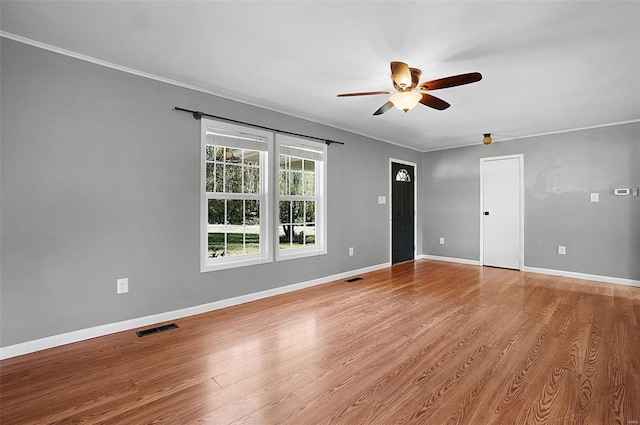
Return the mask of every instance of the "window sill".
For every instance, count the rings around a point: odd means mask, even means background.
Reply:
[[[313,250],[298,250],[284,251],[277,254],[276,261],[283,261],[302,258],[310,257],[314,257],[328,254],[326,249],[321,250],[315,249]]]
[[[262,264],[271,263],[273,259],[269,258],[264,258],[260,257],[260,258],[243,259],[222,261],[224,262],[207,261],[204,265],[201,266],[201,273],[230,269]]]

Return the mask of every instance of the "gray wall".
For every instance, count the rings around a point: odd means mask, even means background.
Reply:
[[[2,38],[0,49],[1,122],[0,229],[1,254],[1,347],[57,334],[198,305],[389,262],[388,205],[377,205],[377,196],[389,194],[389,156],[420,163],[420,153],[300,119],[92,64]],[[342,141],[345,146],[331,145],[328,154],[328,255],[210,273],[199,273],[199,175],[200,123],[187,114],[173,111],[174,105],[271,127]],[[129,277],[130,293],[116,296],[116,278]],[[349,246],[355,247],[355,256],[347,257]]]
[[[480,200],[480,158],[513,154],[524,154],[525,194],[525,266],[629,279],[640,280],[640,198],[613,196],[613,189],[617,187],[640,187],[640,122],[498,143],[423,153],[423,186],[424,254],[475,260],[479,260]],[[590,203],[590,192],[599,192],[600,203]],[[564,245],[568,248],[565,256],[557,254],[557,245]],[[439,245],[440,236],[445,237],[445,245]]]
[[[377,205],[377,195],[389,195],[388,166],[390,157],[418,162],[417,179],[422,185],[418,200],[418,253],[477,260],[479,253],[479,158],[516,153],[525,154],[525,265],[640,280],[640,198],[611,196],[614,186],[640,186],[640,123],[423,154],[300,119],[91,64],[2,38],[0,49],[1,128],[0,133],[0,279],[0,347],[57,334],[198,305],[379,264],[389,261],[388,205]],[[199,273],[199,170],[200,124],[189,115],[172,111],[176,105],[253,123],[343,141],[346,145],[329,147],[329,176],[328,255],[210,273]],[[130,278],[130,294],[115,295],[115,280],[120,277]],[[598,205],[588,202],[591,191],[601,192]],[[567,256],[555,254],[558,244],[567,245]],[[349,246],[355,247],[355,257],[347,257]],[[438,237],[445,236],[447,245],[438,245]]]

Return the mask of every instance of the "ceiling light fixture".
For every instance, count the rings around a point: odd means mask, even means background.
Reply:
[[[415,107],[422,97],[421,93],[413,91],[403,91],[393,94],[389,99],[394,106],[399,109],[406,113],[414,107]]]
[[[491,133],[484,133],[482,142],[484,143],[482,144],[488,145],[492,143]]]

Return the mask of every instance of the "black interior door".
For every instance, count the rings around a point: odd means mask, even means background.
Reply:
[[[414,178],[414,167],[409,165],[396,163],[392,163],[392,211],[391,216],[392,226],[392,264],[406,261],[414,259]]]

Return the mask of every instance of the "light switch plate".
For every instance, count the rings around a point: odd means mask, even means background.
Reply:
[[[378,204],[386,204],[386,197],[384,196],[378,196]]]
[[[599,202],[599,193],[591,193],[590,196],[590,201],[593,202]]]
[[[566,246],[558,246],[558,254],[561,255],[566,255]]]

